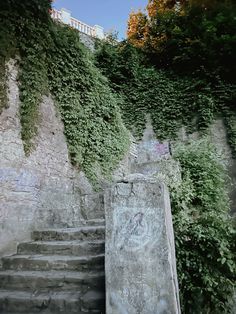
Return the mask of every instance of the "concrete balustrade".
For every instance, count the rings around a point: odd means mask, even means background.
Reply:
[[[54,9],[52,9],[50,13],[51,13],[51,17],[56,20],[61,20],[61,12]]]
[[[76,19],[71,16],[71,12],[65,9],[61,9],[61,11],[55,10],[57,9],[52,9],[51,12],[51,16],[54,20],[58,20],[64,23],[69,25],[73,28],[77,29],[80,32],[92,37],[96,37],[97,38],[102,39],[106,36],[104,36],[104,31],[103,27],[99,26],[100,25],[91,26]]]

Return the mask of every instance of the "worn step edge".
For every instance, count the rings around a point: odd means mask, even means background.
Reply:
[[[35,293],[24,291],[18,291],[0,290],[0,313],[6,313],[3,311],[17,311],[20,313],[27,313],[28,311],[37,312],[48,309],[51,310],[58,311],[58,312],[67,310],[69,311],[73,310],[80,309],[81,300],[80,299],[80,293],[70,292],[58,292],[49,294],[47,293]]]
[[[77,289],[80,287],[83,292],[87,291],[90,287],[104,288],[105,284],[105,276],[104,271],[97,272],[93,271],[89,272],[57,271],[21,271],[8,270],[4,271],[0,271],[0,289],[14,289],[16,290],[24,288],[24,290],[49,289],[53,289],[54,291],[58,289],[62,290]]]
[[[62,311],[65,313],[78,313],[87,312],[91,310],[99,310],[103,311],[105,301],[103,293],[95,291],[95,292],[92,291],[83,295],[77,292],[56,292],[48,294],[49,293],[34,293],[26,291],[18,291],[0,290],[0,313],[15,312],[17,311],[19,313],[40,312],[50,310],[54,313],[61,313]]]
[[[18,254],[31,254],[29,253],[38,254],[54,254],[61,255],[59,254],[66,255],[75,255],[80,256],[86,254],[97,254],[105,252],[105,240],[93,240],[89,241],[73,240],[71,241],[36,241],[20,243],[18,246],[17,251]]]
[[[53,240],[84,240],[84,238],[93,238],[100,237],[104,238],[105,234],[105,227],[103,226],[83,226],[85,227],[75,228],[51,229],[34,231],[32,233],[32,239],[37,241],[40,240],[48,241]]]
[[[48,255],[15,255],[7,257],[2,257],[2,266],[3,270],[9,269],[26,270],[73,270],[90,269],[92,265],[96,269],[101,266],[104,266],[104,254],[99,254],[97,255],[80,256]]]

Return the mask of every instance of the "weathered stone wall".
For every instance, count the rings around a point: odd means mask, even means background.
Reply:
[[[160,172],[160,162],[164,160],[168,160],[171,156],[170,151],[170,147],[168,142],[164,142],[162,143],[159,141],[157,139],[152,126],[150,118],[148,118],[145,131],[144,130],[143,136],[141,141],[137,143],[137,154],[136,158],[132,161],[131,168],[132,173],[139,173],[147,175],[153,175]]]
[[[38,134],[35,140],[35,147],[29,157],[25,156],[20,133],[21,129],[19,117],[19,92],[17,82],[17,67],[12,60],[8,65],[8,108],[4,110],[0,117],[0,256],[14,252],[17,243],[29,239],[31,230],[51,226],[75,226],[80,224],[86,219],[99,218],[103,216],[103,209],[99,202],[101,198],[100,193],[95,193],[82,172],[75,171],[69,161],[66,141],[63,132],[63,126],[53,101],[50,97],[44,97],[40,105],[40,114]]]
[[[184,143],[190,140],[196,140],[200,138],[199,131],[188,135],[184,127],[182,127],[178,134],[178,139],[174,141],[170,141],[170,145],[166,142],[162,143],[157,140],[150,121],[149,117],[143,136],[142,141],[139,142],[137,146],[137,157],[131,164],[131,172],[138,172],[144,174],[157,174],[160,178],[160,173],[167,174],[167,171],[171,171],[172,175],[179,175],[179,170],[178,166],[171,157],[171,150],[173,150],[176,144]],[[236,159],[233,159],[231,149],[227,140],[227,133],[222,119],[218,119],[209,127],[208,134],[208,138],[214,145],[221,159],[227,170],[231,181],[229,185],[229,194],[231,202],[231,211],[234,216],[236,213]],[[172,169],[168,168],[171,166]]]

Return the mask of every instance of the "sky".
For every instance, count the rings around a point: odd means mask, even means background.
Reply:
[[[119,38],[122,39],[126,37],[126,32],[127,22],[129,14],[132,10],[144,9],[146,7],[148,0],[54,0],[53,7],[59,10],[62,8],[65,8],[71,11],[71,15],[79,20],[92,26],[96,24],[104,27],[105,31],[119,31]]]

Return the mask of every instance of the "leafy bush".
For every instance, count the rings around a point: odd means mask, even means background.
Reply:
[[[180,288],[181,302],[183,313],[231,313],[228,305],[228,301],[232,296],[233,287],[236,282],[235,274],[236,268],[235,244],[236,242],[235,231],[233,231],[232,220],[229,216],[229,201],[226,184],[227,179],[225,170],[219,159],[213,146],[209,144],[206,140],[201,140],[175,149],[174,158],[179,162],[182,173],[182,181],[178,183],[169,180],[175,235],[178,276]]]

